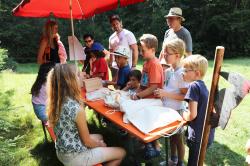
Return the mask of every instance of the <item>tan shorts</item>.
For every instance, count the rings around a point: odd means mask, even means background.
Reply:
[[[63,153],[57,152],[57,156],[60,161],[66,166],[92,166],[96,164],[101,163],[105,161],[105,156],[103,152],[103,148],[97,147],[98,148],[89,149],[83,152],[79,153]]]

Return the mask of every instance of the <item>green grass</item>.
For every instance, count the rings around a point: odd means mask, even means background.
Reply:
[[[38,66],[34,64],[18,64],[17,70],[16,72],[8,71],[3,71],[0,75],[0,157],[0,165],[16,165],[27,166],[48,165],[52,166],[61,165],[56,157],[53,143],[44,144],[44,137],[40,122],[35,116],[31,103],[30,89],[36,77]],[[250,95],[248,95],[238,107],[233,112],[227,128],[224,131],[217,127],[215,141],[212,147],[208,149],[205,164],[209,166],[227,165],[238,166],[245,165],[245,143],[250,137],[250,120],[249,116],[250,106]],[[90,110],[88,110],[88,121],[93,132],[101,132],[107,139],[108,145],[124,145],[123,140],[118,141],[116,140],[123,139],[114,133],[110,137],[111,131],[106,128],[100,127],[94,113]],[[232,71],[242,73],[246,78],[250,79],[250,73],[249,71],[250,58],[241,58],[237,59],[225,60],[222,69],[224,71]],[[204,80],[210,90],[210,82],[211,84],[213,62],[210,60],[209,70]],[[229,86],[222,78],[220,81],[220,87],[224,87]],[[123,165],[129,165],[127,157]],[[185,157],[187,160],[187,152]],[[139,67],[141,69],[141,62]]]

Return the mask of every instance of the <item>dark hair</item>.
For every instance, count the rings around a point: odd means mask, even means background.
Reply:
[[[85,39],[89,37],[93,40],[94,39],[93,35],[89,34],[84,34],[83,39]]]
[[[140,70],[132,70],[131,72],[130,70],[129,77],[129,78],[131,77],[135,77],[139,82],[141,79],[142,75]]]
[[[105,57],[105,55],[103,51],[97,51],[93,50],[95,51],[88,51],[88,53],[90,56],[92,52],[96,57],[96,58],[100,58]]]
[[[42,86],[46,81],[47,79],[47,75],[50,70],[55,66],[55,63],[47,63],[40,65],[40,66],[37,77],[33,85],[32,86],[31,90],[31,94],[35,96],[38,96],[40,90]]]
[[[112,21],[116,20],[121,21],[121,20],[119,16],[120,15],[115,14],[113,16],[112,14],[109,18],[109,22],[112,23]]]

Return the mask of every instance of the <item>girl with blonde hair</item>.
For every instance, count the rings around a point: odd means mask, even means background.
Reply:
[[[40,43],[37,59],[38,64],[42,64],[51,62],[54,63],[66,63],[67,56],[66,51],[63,44],[60,40],[60,37],[58,33],[58,25],[56,21],[48,20],[50,21],[47,21],[44,27],[43,32]]]
[[[103,137],[99,134],[90,134],[87,125],[86,117],[84,109],[84,105],[81,98],[80,83],[79,72],[75,65],[65,64],[57,64],[49,73],[47,81],[48,101],[47,107],[49,124],[53,127],[57,138],[55,145],[58,158],[64,165],[85,166],[91,166],[100,163],[104,163],[109,166],[115,166],[119,165],[124,157],[126,152],[122,148],[116,147],[106,147]]]

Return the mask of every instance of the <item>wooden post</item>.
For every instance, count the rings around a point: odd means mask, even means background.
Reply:
[[[205,117],[202,136],[201,143],[201,145],[199,153],[199,159],[198,164],[199,166],[203,166],[203,165],[205,158],[206,150],[209,136],[211,125],[209,124],[210,120],[210,115],[214,108],[214,103],[215,95],[218,84],[219,79],[219,75],[221,68],[223,60],[225,47],[219,46],[216,47],[214,63],[214,68],[213,73],[212,80],[209,97],[208,104],[206,112]]]

